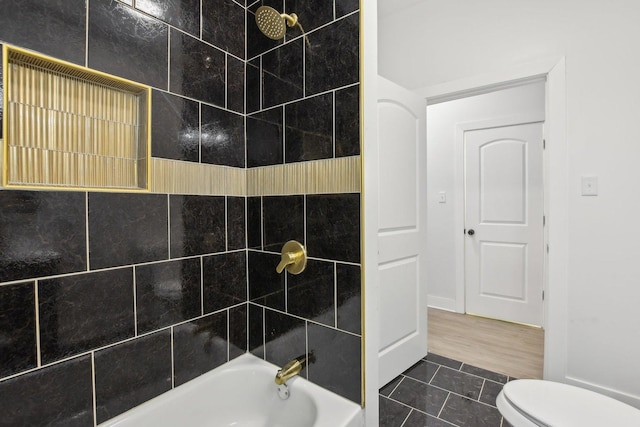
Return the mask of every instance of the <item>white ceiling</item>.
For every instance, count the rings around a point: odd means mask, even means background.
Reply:
[[[410,7],[414,5],[419,3],[425,0],[378,0],[378,12],[379,16],[386,16],[396,12]]]

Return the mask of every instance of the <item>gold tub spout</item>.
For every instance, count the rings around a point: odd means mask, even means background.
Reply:
[[[281,385],[285,384],[287,380],[299,374],[308,362],[312,363],[316,360],[312,352],[308,355],[302,355],[294,359],[289,362],[278,371],[275,378],[275,382],[277,385]]]

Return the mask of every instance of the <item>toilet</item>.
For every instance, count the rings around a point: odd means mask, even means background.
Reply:
[[[496,400],[497,408],[506,420],[515,427],[600,427],[604,426],[627,427],[640,427],[640,410],[614,399],[592,391],[562,383],[543,380],[533,380],[523,379],[509,382],[503,388]]]

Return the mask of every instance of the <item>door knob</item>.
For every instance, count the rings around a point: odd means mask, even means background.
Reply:
[[[469,229],[468,231],[468,235],[473,236],[475,233],[476,232],[472,229]]]

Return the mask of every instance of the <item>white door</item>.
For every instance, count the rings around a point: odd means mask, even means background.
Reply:
[[[413,93],[383,78],[379,78],[377,111],[378,127],[378,227],[380,302],[380,326],[379,383],[383,386],[427,354],[427,308],[425,275],[426,213],[426,141],[425,137],[426,101]]]
[[[466,312],[498,319],[541,326],[543,318],[543,174],[542,166],[543,153],[543,123],[524,124],[466,131],[464,136],[465,150],[465,189],[466,193],[465,246],[465,262]]]

